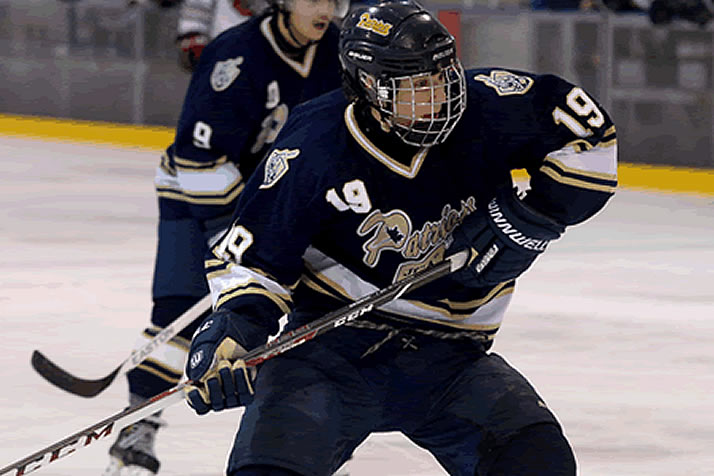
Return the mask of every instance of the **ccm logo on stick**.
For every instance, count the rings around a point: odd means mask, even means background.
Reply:
[[[368,312],[372,311],[373,305],[371,304],[361,309],[359,309],[351,313],[350,314],[335,321],[333,327],[337,327],[342,325],[355,319],[363,315]]]

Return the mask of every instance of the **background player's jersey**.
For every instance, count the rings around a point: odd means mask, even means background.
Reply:
[[[161,203],[162,216],[168,217],[190,210],[189,216],[205,219],[231,213],[244,186],[244,179],[253,171],[287,120],[288,115],[297,104],[339,87],[341,83],[337,50],[337,28],[331,23],[322,41],[307,48],[303,58],[297,61],[286,56],[278,46],[271,27],[272,15],[262,15],[222,33],[206,47],[188,88],[176,132],[174,143],[167,149],[157,173],[156,184]]]
[[[304,105],[292,116],[269,156],[249,182],[246,193],[240,200],[232,229],[214,249],[207,263],[209,281],[215,302],[273,326],[273,321],[293,307],[295,321],[313,318],[443,259],[448,236],[464,217],[491,200],[500,186],[511,186],[511,169],[527,168],[532,189],[526,199],[536,209],[568,226],[583,221],[601,209],[616,189],[616,131],[605,111],[582,90],[557,77],[494,69],[467,70],[468,103],[465,115],[444,144],[421,150],[410,159],[398,161],[378,149],[360,130],[352,108],[338,91]],[[514,288],[514,280],[486,288],[466,288],[445,277],[383,307],[384,313],[394,317],[407,316],[422,326],[471,331],[490,339],[498,328]]]

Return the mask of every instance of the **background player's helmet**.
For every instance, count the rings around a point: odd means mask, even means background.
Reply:
[[[289,14],[293,10],[294,6],[294,0],[268,0],[268,3],[275,9],[284,13]],[[343,18],[348,12],[350,7],[350,0],[333,0],[335,3],[335,17],[339,18]]]
[[[389,124],[393,132],[407,144],[423,147],[439,144],[445,140],[461,118],[466,106],[466,91],[464,71],[457,57],[454,39],[442,24],[417,3],[407,0],[381,2],[375,5],[355,8],[344,20],[339,41],[339,52],[345,91],[350,98],[371,106],[378,110],[383,120]],[[423,91],[423,79],[428,79],[431,102],[418,105],[430,104],[432,113],[427,117],[416,117],[414,99],[416,90]],[[400,95],[411,99],[411,116],[397,115],[397,99],[400,92],[411,93]],[[434,73],[440,73],[442,81],[434,83]],[[415,88],[417,82],[422,83],[421,87]]]

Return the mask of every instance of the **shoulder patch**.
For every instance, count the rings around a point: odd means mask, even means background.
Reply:
[[[528,92],[534,83],[533,79],[527,76],[521,76],[505,70],[492,70],[489,76],[481,74],[474,77],[474,80],[481,81],[487,86],[493,88],[497,92],[499,96],[516,95],[522,95]]]
[[[235,80],[239,75],[241,71],[238,66],[242,64],[245,59],[241,56],[239,57],[217,62],[214,67],[210,77],[210,82],[213,89],[218,92],[226,90]]]
[[[267,159],[264,168],[264,176],[263,183],[258,187],[261,189],[266,189],[271,187],[288,172],[289,166],[288,160],[296,158],[300,153],[300,149],[274,149]]]

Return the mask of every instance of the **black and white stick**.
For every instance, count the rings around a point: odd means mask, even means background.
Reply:
[[[211,303],[210,295],[207,295],[195,304],[177,319],[166,327],[143,346],[136,350],[107,376],[94,380],[77,377],[58,366],[37,350],[33,352],[31,360],[32,367],[45,379],[56,386],[70,393],[80,396],[90,398],[96,396],[108,387],[115,379],[117,375],[125,373],[139,365],[143,361],[156,349],[174,337],[183,329],[205,312],[210,309]]]
[[[418,272],[290,332],[284,334],[274,340],[247,353],[244,357],[247,366],[255,366],[306,342],[319,335],[341,326],[360,317],[378,307],[399,298],[407,292],[453,272],[464,266],[468,258],[468,251],[462,251],[447,258],[439,264]],[[183,389],[193,382],[186,381],[140,404],[119,412],[100,422],[74,434],[10,465],[0,469],[0,475],[23,476],[39,469],[63,457],[74,453],[98,440],[109,436],[114,430],[118,430],[183,399]]]

